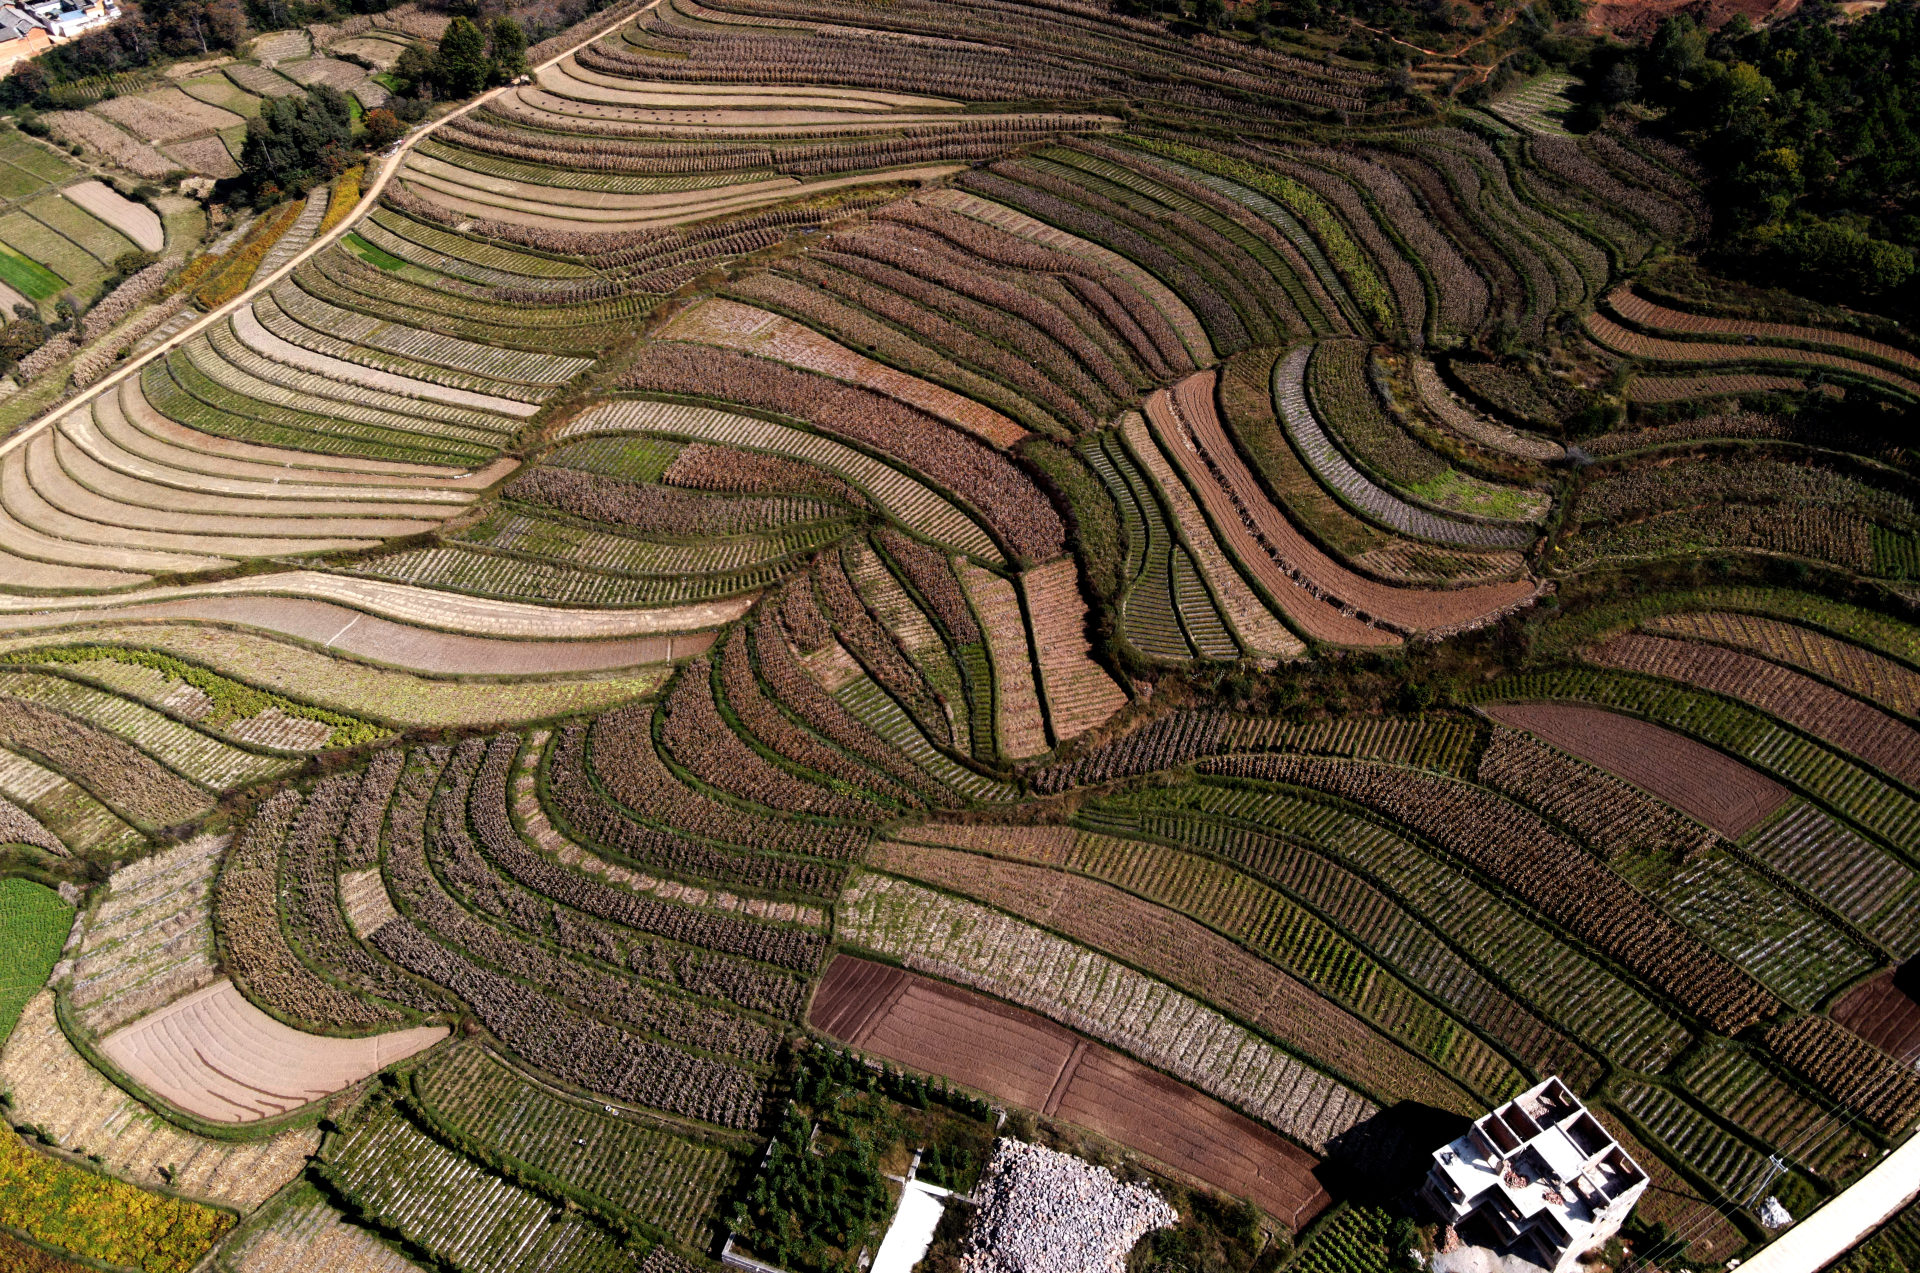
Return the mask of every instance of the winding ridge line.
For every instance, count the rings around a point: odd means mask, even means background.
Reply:
[[[1712,343],[1652,336],[1627,328],[1596,311],[1588,314],[1584,322],[1590,336],[1603,346],[1619,354],[1664,364],[1721,363],[1738,365],[1755,363],[1824,368],[1875,382],[1909,398],[1920,400],[1920,384],[1885,370],[1881,366],[1822,351],[1784,345]]]
[[[1297,347],[1276,366],[1273,383],[1274,397],[1289,437],[1318,479],[1372,519],[1398,532],[1429,541],[1467,547],[1526,549],[1537,533],[1532,527],[1493,525],[1460,521],[1440,516],[1406,502],[1370,481],[1337,449],[1311,411],[1305,389],[1306,370],[1313,345]]]
[[[102,379],[74,397],[57,402],[0,443],[0,458],[28,442],[55,420],[92,402],[95,398],[142,372],[146,366],[230,317],[291,275],[297,268],[326,249],[354,227],[377,202],[391,178],[399,171],[410,151],[444,125],[493,101],[513,87],[507,84],[482,94],[437,120],[415,130],[388,151],[373,181],[365,186],[355,211],[270,273],[256,278],[242,293]],[[535,76],[606,34],[602,24],[590,20],[591,32],[528,72]],[[651,0],[620,20],[635,18],[656,6],[660,0]]]

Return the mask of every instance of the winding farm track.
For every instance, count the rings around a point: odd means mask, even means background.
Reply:
[[[267,276],[258,278],[243,292],[70,399],[63,400],[0,442],[0,458],[25,445],[57,420],[139,374],[148,364],[180,347],[246,307],[351,230],[362,212],[374,206],[413,148],[443,126],[513,90],[511,85],[492,89],[409,134],[387,152],[373,181],[365,186],[355,211],[327,232],[314,238],[305,248]],[[535,77],[606,34],[608,26],[604,20],[594,20],[588,35],[530,70]],[[623,23],[655,7],[660,0],[652,0],[618,19]]]

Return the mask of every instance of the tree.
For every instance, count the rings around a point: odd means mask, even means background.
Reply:
[[[395,82],[396,96],[411,97],[424,90],[431,94],[435,71],[435,54],[422,43],[415,41],[402,50],[389,73]]]
[[[503,83],[527,72],[527,40],[525,32],[520,23],[511,17],[502,16],[494,19],[490,27],[490,59],[492,63],[494,81]]]
[[[366,143],[370,149],[382,149],[400,139],[408,130],[408,126],[391,110],[381,108],[368,112],[363,119]]]
[[[434,83],[447,98],[465,98],[479,91],[487,84],[492,68],[488,55],[486,36],[478,26],[466,17],[454,17],[445,30],[434,59]]]
[[[1706,37],[1690,14],[1681,14],[1662,21],[1647,49],[1646,60],[1653,82],[1669,93],[1687,87],[1689,79],[1706,59]]]
[[[16,110],[22,107],[42,104],[47,101],[49,84],[46,74],[35,61],[21,61],[0,82],[0,109]]]
[[[1614,64],[1601,79],[1598,92],[1601,101],[1610,106],[1622,105],[1635,99],[1640,91],[1638,72],[1633,62],[1625,58]]]
[[[351,110],[344,95],[328,85],[315,85],[303,96],[264,99],[260,115],[249,121],[240,163],[245,177],[254,190],[264,192],[269,184],[282,189],[301,191],[342,171],[350,162],[348,147],[352,123]]]
[[[1757,238],[1784,269],[1807,291],[1870,299],[1896,292],[1914,276],[1916,268],[1915,253],[1899,244],[1874,237],[1857,225],[1806,217],[1778,229],[1763,231]]]

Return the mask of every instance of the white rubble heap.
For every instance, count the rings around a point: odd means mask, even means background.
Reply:
[[[1145,1234],[1178,1223],[1176,1211],[1151,1190],[1121,1183],[1110,1171],[1073,1156],[1009,1138],[998,1140],[974,1195],[978,1205],[962,1260],[963,1273],[1123,1273],[1127,1254]]]

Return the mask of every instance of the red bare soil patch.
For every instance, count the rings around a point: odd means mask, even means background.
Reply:
[[[810,1023],[854,1047],[1084,1127],[1228,1193],[1246,1198],[1297,1230],[1332,1201],[1314,1174],[1318,1159],[1199,1092],[1029,1012],[903,970],[842,955],[833,962],[814,999]]]
[[[1735,698],[1796,726],[1818,738],[1870,762],[1908,783],[1920,782],[1920,731],[1881,711],[1813,678],[1752,655],[1712,645],[1627,633],[1589,651],[1589,657],[1605,665],[1665,677]]]
[[[1500,723],[1523,729],[1644,789],[1731,838],[1737,838],[1765,819],[1790,797],[1787,790],[1767,777],[1705,745],[1677,733],[1630,716],[1582,705],[1553,703],[1519,703],[1488,707],[1487,714]]]
[[[1920,989],[1920,968],[1891,970],[1856,988],[1834,1005],[1831,1014],[1834,1019],[1895,1057],[1910,1058],[1920,1054],[1920,1001],[1913,992]]]

